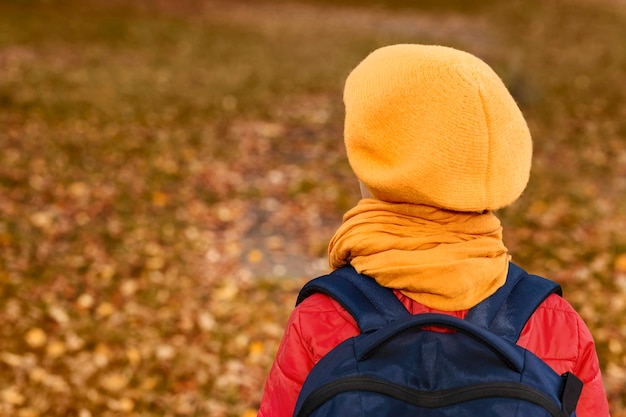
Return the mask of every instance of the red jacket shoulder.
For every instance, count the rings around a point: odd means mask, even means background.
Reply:
[[[315,363],[320,359],[334,347],[343,341],[351,337],[358,335],[359,331],[355,321],[349,313],[337,302],[328,296],[318,293],[311,296],[306,299],[294,310],[294,314],[299,317],[299,325],[303,341],[309,345],[312,356],[311,358]]]

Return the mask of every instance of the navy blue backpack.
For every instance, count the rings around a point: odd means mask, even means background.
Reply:
[[[391,291],[377,284],[375,280],[360,275],[350,266],[339,269],[328,275],[314,279],[304,286],[299,295],[297,304],[315,292],[324,293],[338,301],[355,319],[360,329],[360,334],[343,342],[332,350],[314,366],[303,385],[294,413],[295,417],[407,416],[506,417],[573,417],[583,383],[571,373],[559,375],[537,356],[516,344],[525,323],[540,304],[552,293],[562,294],[559,285],[543,278],[528,274],[518,266],[510,263],[506,284],[493,295],[470,310],[464,320],[447,315],[434,313],[411,315]],[[443,332],[434,328],[453,330]]]

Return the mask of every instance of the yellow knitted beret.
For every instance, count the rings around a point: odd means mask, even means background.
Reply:
[[[510,204],[520,196],[528,182],[532,155],[532,139],[523,115],[500,78],[486,63],[471,54],[448,47],[430,45],[403,44],[384,47],[371,53],[348,76],[344,91],[345,117],[344,138],[350,165],[357,176],[368,188],[376,198],[384,201],[423,204],[456,211],[473,211],[494,210]]]

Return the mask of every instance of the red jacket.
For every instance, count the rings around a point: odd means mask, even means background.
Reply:
[[[291,417],[302,385],[311,368],[329,351],[343,341],[358,334],[358,328],[353,318],[337,302],[322,294],[314,294],[294,309],[289,320],[274,363],[267,379],[258,417]],[[609,415],[608,404],[603,385],[593,338],[582,319],[564,299],[556,295],[550,295],[540,306],[529,320],[521,334],[518,344],[530,350],[544,360],[559,374],[571,371],[584,381],[584,388],[576,410],[577,417],[604,417]],[[397,296],[411,313],[440,312],[424,306],[396,291]],[[454,312],[441,312],[464,318],[467,311]]]

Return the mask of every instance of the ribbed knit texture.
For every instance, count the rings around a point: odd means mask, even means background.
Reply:
[[[375,198],[385,201],[421,204],[457,211],[478,211],[498,209],[510,204],[520,196],[528,182],[532,155],[532,141],[527,125],[519,108],[498,75],[483,61],[468,53],[442,46],[406,44],[383,47],[370,54],[349,75],[343,92],[346,112],[344,137],[349,161],[356,175],[369,189]]]

